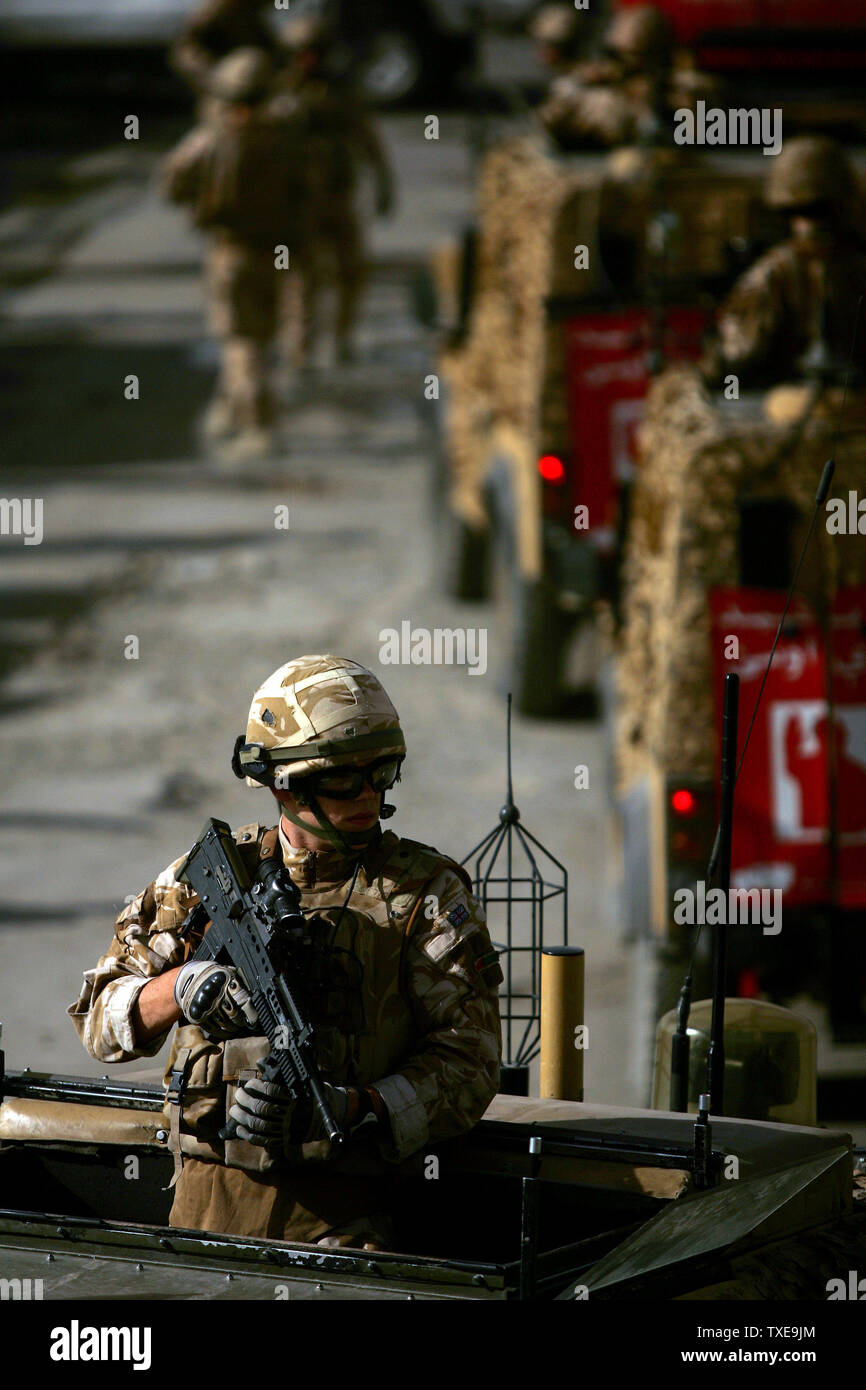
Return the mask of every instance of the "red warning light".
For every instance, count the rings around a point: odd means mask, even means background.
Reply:
[[[697,800],[693,793],[686,789],[676,789],[671,796],[671,804],[672,808],[677,814],[685,816],[694,814],[697,808]]]
[[[545,455],[538,460],[538,470],[542,478],[547,482],[554,484],[561,484],[565,478],[565,468],[563,462],[557,457],[553,455]]]

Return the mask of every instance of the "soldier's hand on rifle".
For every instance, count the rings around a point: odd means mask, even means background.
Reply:
[[[358,1128],[364,1120],[376,1118],[371,1097],[368,1091],[355,1088],[336,1087],[325,1082],[323,1087],[330,1112],[338,1127],[345,1132],[351,1132]],[[326,1137],[318,1111],[314,1113],[304,1141],[309,1142]]]
[[[298,1136],[293,1130],[294,1103],[290,1094],[280,1085],[255,1077],[246,1081],[239,1087],[229,1114],[236,1121],[238,1137],[256,1145],[281,1152],[299,1144],[326,1138],[319,1115],[315,1111],[306,1131]],[[323,1088],[331,1114],[341,1130],[354,1129],[372,1112],[372,1104],[367,1093],[324,1083]]]
[[[277,1083],[270,1082],[258,1077],[251,1077],[239,1087],[228,1115],[236,1122],[238,1137],[252,1144],[282,1153],[290,1147],[290,1132],[294,1109],[294,1101],[289,1092]]]
[[[185,1018],[190,1022],[196,1024],[211,1038],[223,1040],[254,1032],[258,1016],[235,967],[220,965],[213,961],[191,962],[181,967],[174,985],[174,998]]]

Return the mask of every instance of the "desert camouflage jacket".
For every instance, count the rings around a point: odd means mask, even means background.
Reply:
[[[431,1142],[462,1134],[479,1120],[498,1088],[501,1041],[497,991],[502,977],[480,907],[461,868],[435,850],[386,832],[364,851],[354,889],[349,893],[356,860],[334,852],[293,849],[280,831],[283,859],[301,892],[304,911],[317,913],[334,946],[332,980],[311,1006],[323,1079],[335,1085],[375,1085],[387,1107],[390,1133],[381,1144],[382,1157],[396,1162]],[[158,1053],[171,1030],[142,1045],[133,1036],[132,1013],[138,994],[149,980],[191,957],[199,941],[185,941],[178,932],[197,897],[175,878],[179,858],[122,911],[109,950],[85,976],[79,1000],[67,1010],[86,1049],[100,1061],[119,1062]],[[186,1080],[183,1151],[232,1163],[216,1136],[231,1102],[246,1044],[260,1042],[259,1058],[268,1050],[264,1039],[217,1043],[189,1024],[178,1027],[166,1071],[166,1083],[182,1054]],[[256,861],[266,831],[254,824],[235,832],[241,852]]]
[[[206,231],[219,233],[236,243],[269,255],[272,262],[276,245],[287,244],[294,251],[305,244],[309,233],[309,203],[312,185],[299,119],[262,107],[242,117],[214,99],[209,119],[195,126],[164,159],[157,175],[163,195],[177,203],[188,205],[194,222]]]
[[[252,5],[239,5],[228,0],[206,0],[191,16],[172,49],[171,60],[176,70],[197,89],[205,89],[212,66],[237,49],[251,47],[262,49],[279,58],[281,50],[275,33],[267,22],[261,10]]]
[[[318,218],[345,215],[346,206],[351,204],[358,176],[366,167],[374,177],[379,198],[387,200],[394,192],[391,168],[383,141],[360,93],[348,80],[325,75],[299,76],[290,73],[283,94],[293,115],[303,123],[305,154],[309,165],[310,195]],[[277,112],[282,109],[279,95],[271,105]]]
[[[662,84],[642,74],[622,77],[614,64],[599,62],[576,65],[574,69],[555,78],[538,110],[539,119],[562,150],[607,149],[639,142],[659,127],[662,135],[672,130],[675,112],[684,108],[693,110],[698,99],[713,94],[713,82],[698,71],[671,73]]]
[[[726,368],[745,373],[759,382],[783,381],[799,375],[798,361],[820,334],[832,356],[841,364],[847,361],[851,348],[859,296],[866,291],[866,255],[852,243],[841,243],[830,257],[810,255],[792,239],[772,248],[745,272],[718,313],[717,371]],[[854,365],[866,366],[863,335],[859,335]]]

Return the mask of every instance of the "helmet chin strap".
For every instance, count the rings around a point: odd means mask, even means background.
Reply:
[[[340,830],[329,821],[317,799],[310,791],[303,794],[303,804],[307,805],[313,813],[317,822],[316,833],[347,855],[355,855],[380,834],[379,819],[369,829],[360,831]],[[309,822],[292,813],[284,803],[280,802],[282,814],[293,824],[309,833],[313,829]],[[382,798],[380,793],[380,808]]]

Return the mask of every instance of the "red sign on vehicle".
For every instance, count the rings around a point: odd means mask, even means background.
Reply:
[[[756,73],[790,70],[819,70],[832,72],[863,68],[866,59],[863,0],[655,0],[656,6],[671,19],[677,42],[690,50],[699,66],[720,71],[752,71]],[[616,9],[627,9],[644,0],[617,0]]]
[[[566,339],[571,456],[572,505],[588,508],[588,524],[580,530],[601,550],[612,550],[616,544],[620,487],[632,478],[637,458],[637,431],[643,417],[651,351],[658,350],[665,361],[698,358],[707,314],[701,309],[677,308],[665,310],[662,323],[655,321],[649,310],[644,307],[586,314],[568,321]]]
[[[829,660],[826,639],[813,611],[803,600],[794,599],[773,662],[736,789],[731,886],[782,888],[787,905],[826,904],[854,907],[866,906],[866,589],[841,590],[832,612]],[[741,751],[784,603],[777,592],[745,589],[718,589],[711,592],[714,676],[720,720],[724,675],[731,670],[740,674],[739,746]],[[827,694],[832,687],[832,718]]]

